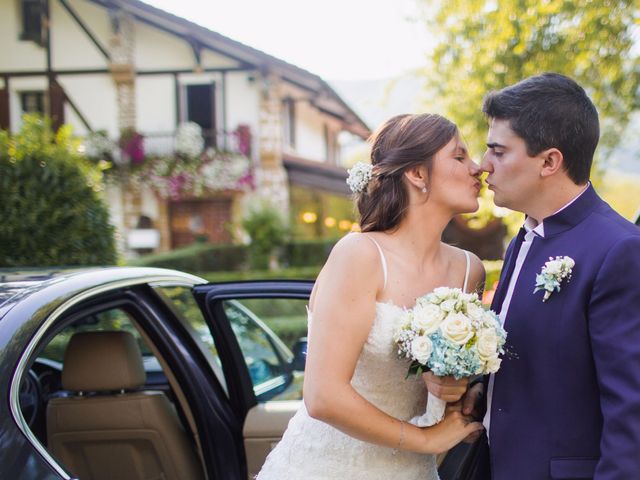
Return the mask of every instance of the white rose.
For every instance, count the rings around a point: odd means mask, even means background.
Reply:
[[[466,344],[473,336],[473,332],[471,323],[468,317],[461,313],[455,313],[447,316],[440,325],[440,329],[444,337],[455,344],[462,345]]]
[[[444,318],[445,314],[438,306],[431,304],[427,304],[425,305],[417,305],[413,310],[413,317],[412,326],[414,330],[422,331],[425,336],[437,330],[441,322]]]
[[[571,269],[575,266],[575,262],[572,258],[568,257],[564,257],[564,264],[570,269]]]
[[[476,293],[462,293],[459,298],[465,302],[473,302],[479,299]]]
[[[444,301],[440,304],[440,308],[444,311],[446,312],[450,312],[454,311],[457,301],[456,299],[449,299]]]
[[[433,345],[431,341],[428,337],[424,336],[418,336],[412,341],[411,346],[411,353],[414,359],[423,365],[426,364],[433,350]]]
[[[450,289],[447,287],[438,287],[434,289],[433,294],[440,298],[441,299],[448,297],[450,293]]]
[[[467,305],[467,314],[472,320],[481,321],[483,318],[485,314],[485,310],[480,306],[479,306],[475,303],[470,303],[468,304]]]
[[[546,273],[550,275],[556,275],[560,273],[562,268],[560,261],[554,260],[552,261],[546,262],[545,267]]]
[[[500,358],[496,356],[491,358],[486,362],[485,367],[485,372],[486,374],[491,373],[496,373],[499,369],[501,365],[502,359],[500,359]]]
[[[494,329],[485,329],[479,332],[477,343],[477,349],[480,359],[484,361],[489,361],[489,359],[496,357],[497,352],[498,348],[498,338]]]
[[[493,314],[491,312],[485,311],[481,322],[482,328],[490,328],[494,329],[499,328],[501,327],[501,323],[499,319]]]

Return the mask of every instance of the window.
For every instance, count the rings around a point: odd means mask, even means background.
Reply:
[[[296,132],[295,125],[296,120],[295,117],[295,102],[293,98],[285,98],[283,102],[283,140],[285,145],[295,149],[295,136]]]
[[[207,147],[215,147],[217,144],[215,118],[215,83],[208,83],[206,84],[193,84],[184,86],[184,111],[183,120],[187,122],[193,122],[199,125],[202,129],[202,133]]]
[[[340,150],[339,145],[337,139],[337,134],[329,128],[329,127],[326,123],[323,128],[324,133],[325,157],[328,164],[334,165],[338,165],[340,162]]]
[[[20,93],[20,99],[22,111],[24,113],[38,113],[43,114],[46,112],[45,103],[45,95],[43,91],[25,91]]]
[[[191,292],[190,288],[181,286],[169,287],[159,286],[154,289],[174,311],[182,323],[193,337],[197,340],[199,345],[204,346],[208,352],[206,355],[208,359],[219,366],[221,365],[218,353],[212,336],[210,330],[200,309]]]
[[[303,372],[304,366],[301,360],[306,351],[307,320],[305,307],[306,301],[295,299],[249,299],[224,301],[223,308],[238,342],[248,368],[256,396],[258,401],[277,400],[300,400],[302,396]]]
[[[42,27],[43,4],[41,0],[21,0],[22,31],[20,37],[21,40],[27,40],[34,41],[40,44],[44,43]]]
[[[222,304],[223,310],[235,336],[245,361],[257,400],[261,402],[269,400],[300,400],[302,396],[304,361],[306,349],[307,322],[305,305],[306,301],[301,299],[259,298],[260,299],[224,300]],[[174,287],[157,286],[155,290],[173,310],[199,346],[218,378],[223,378],[222,367],[215,341],[209,326],[193,296],[190,288],[178,286]]]
[[[70,339],[75,333],[93,331],[126,331],[132,334],[137,342],[144,359],[145,369],[149,369],[153,371],[157,371],[161,370],[157,360],[143,341],[137,329],[132,323],[129,314],[120,308],[115,308],[84,317],[65,328],[52,339],[41,352],[39,357],[63,363],[65,349]]]

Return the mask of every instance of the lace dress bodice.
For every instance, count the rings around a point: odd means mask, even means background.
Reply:
[[[338,478],[342,480],[362,479],[371,480],[438,480],[435,457],[391,449],[355,439],[328,424],[311,418],[303,404],[291,420],[281,441],[270,454],[257,480],[295,479],[316,480]],[[405,421],[425,411],[427,392],[421,378],[404,379],[410,362],[398,358],[393,338],[393,332],[400,318],[400,307],[389,303],[376,303],[376,315],[366,342],[358,360],[351,383],[364,398],[389,415]],[[309,314],[310,328],[312,320]]]

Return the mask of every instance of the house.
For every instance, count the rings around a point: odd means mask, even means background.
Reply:
[[[212,242],[232,241],[231,225],[237,225],[247,197],[267,199],[290,216],[300,237],[333,236],[350,229],[354,220],[342,157],[345,142],[361,142],[370,134],[368,127],[339,95],[319,76],[138,0],[0,0],[0,129],[18,130],[23,112],[41,112],[50,116],[55,126],[71,124],[77,134],[88,137],[87,147],[95,155],[96,138],[111,146],[99,152],[114,163],[106,194],[122,251],[167,250],[188,244],[202,236]],[[247,175],[238,174],[238,165],[247,167]],[[243,179],[228,176],[227,166]]]

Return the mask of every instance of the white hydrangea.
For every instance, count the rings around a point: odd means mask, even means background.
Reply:
[[[194,158],[199,156],[202,152],[204,148],[204,140],[201,127],[197,124],[193,122],[188,122],[180,125],[177,130],[176,135],[176,153],[189,158]]]
[[[90,158],[100,160],[108,159],[113,156],[113,153],[115,149],[115,144],[106,134],[99,132],[92,132],[87,135],[84,142],[85,154]]]
[[[361,162],[357,162],[352,168],[347,170],[348,176],[346,181],[353,193],[359,193],[365,190],[372,177],[372,172],[373,168],[371,164]]]

